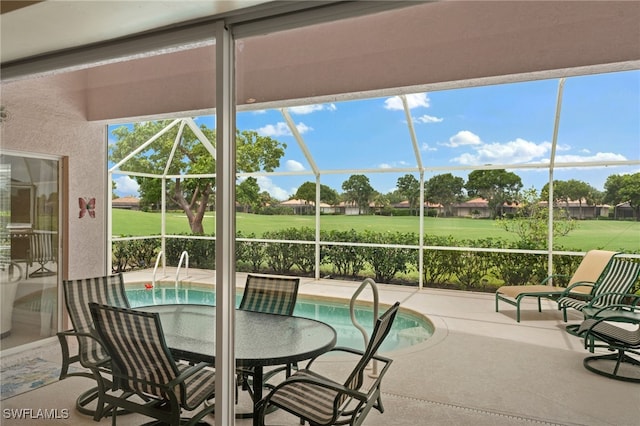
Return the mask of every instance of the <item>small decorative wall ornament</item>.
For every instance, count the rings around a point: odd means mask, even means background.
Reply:
[[[87,212],[91,218],[95,218],[95,205],[96,201],[95,198],[90,198],[78,197],[80,211],[79,212],[79,218],[83,218]]]

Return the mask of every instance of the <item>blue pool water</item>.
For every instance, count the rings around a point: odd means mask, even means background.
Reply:
[[[300,296],[297,300],[294,315],[318,320],[330,324],[337,331],[337,345],[364,349],[364,340],[362,334],[351,322],[348,301],[343,303],[306,298]],[[425,318],[401,310],[395,319],[393,328],[379,351],[384,352],[412,346],[429,338],[433,333],[433,325]],[[176,303],[176,293],[173,287],[149,289],[144,288],[143,284],[136,284],[134,288],[129,284],[126,292],[131,306],[135,307],[156,304],[167,304]],[[207,289],[190,289],[178,289],[178,298],[177,303],[187,303],[215,305],[215,292]],[[370,306],[356,304],[355,315],[360,324],[365,328],[370,337],[373,327],[373,312]],[[242,295],[236,294],[236,307],[239,305]]]

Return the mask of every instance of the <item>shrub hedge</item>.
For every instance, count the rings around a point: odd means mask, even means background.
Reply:
[[[450,236],[443,237],[426,234],[424,238],[425,249],[422,256],[424,285],[432,287],[450,287],[472,290],[491,290],[500,285],[523,285],[540,283],[547,275],[547,255],[512,252],[490,251],[485,249],[503,249],[530,250],[535,248],[521,242],[513,242],[494,238],[457,240]],[[320,241],[339,243],[335,245],[321,245],[320,262],[323,272],[337,278],[351,279],[374,278],[377,282],[415,285],[415,277],[409,283],[406,276],[419,270],[418,251],[415,247],[419,244],[418,233],[363,231],[320,231]],[[311,276],[315,268],[315,229],[306,227],[267,232],[257,241],[254,234],[246,235],[239,233],[236,248],[236,263],[239,271]],[[118,272],[152,267],[160,250],[160,238],[119,241],[113,243],[113,272]],[[166,265],[177,266],[182,252],[187,250],[190,268],[215,269],[215,240],[187,238],[166,238]],[[554,256],[554,273],[563,276],[557,279],[564,285],[581,260],[579,256]],[[277,242],[267,242],[262,240],[280,240]],[[402,247],[389,247],[385,245],[397,245]],[[562,248],[566,251],[578,251]]]

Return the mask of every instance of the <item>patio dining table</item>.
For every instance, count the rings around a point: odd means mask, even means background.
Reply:
[[[322,322],[306,318],[236,310],[235,315],[235,355],[237,367],[251,367],[256,372],[253,381],[253,414],[255,414],[256,405],[262,397],[264,367],[285,365],[315,357],[333,348],[336,343],[336,331],[329,325]],[[216,346],[216,308],[211,305],[183,304],[170,304],[166,305],[154,305],[135,308],[142,311],[159,313],[167,345],[177,358],[197,362],[204,361],[214,363]]]

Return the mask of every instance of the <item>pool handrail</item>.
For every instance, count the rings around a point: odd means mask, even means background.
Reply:
[[[374,301],[373,304],[373,320],[374,326],[378,317],[379,305],[379,298],[377,285],[372,278],[366,278],[360,285],[351,298],[350,303],[350,315],[353,325],[362,333],[364,340],[364,347],[368,347],[369,339],[368,334],[364,327],[359,323],[355,317],[355,302],[358,296],[368,284],[372,287]],[[373,360],[372,373],[368,375],[374,379],[378,376],[377,363],[375,359]]]
[[[160,261],[163,256],[163,251],[160,251],[157,256],[153,272],[152,281],[152,288],[155,288],[156,280],[156,275],[159,264]]]
[[[175,286],[176,302],[180,303],[179,300],[178,292],[179,288],[179,277],[181,268],[184,260],[186,259],[186,275],[188,278],[189,260],[189,256],[187,251],[186,250],[181,253],[181,254],[179,262],[176,273],[175,284]]]
[[[155,293],[156,279],[156,275],[159,264],[160,261],[163,256],[163,251],[160,251],[157,256],[153,272],[152,279],[152,284],[151,288],[152,292],[152,296],[153,304],[156,304]]]

